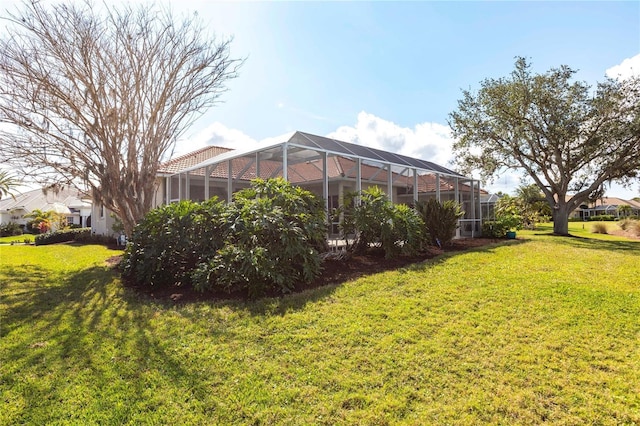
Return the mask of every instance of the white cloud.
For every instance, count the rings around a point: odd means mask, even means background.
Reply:
[[[615,78],[623,80],[629,78],[633,76],[640,76],[640,53],[632,57],[624,59],[621,63],[610,68],[606,70],[606,75],[611,78]]]
[[[208,146],[217,146],[235,149],[243,149],[252,148],[257,146],[286,141],[292,136],[293,132],[286,133],[278,136],[265,138],[259,141],[246,134],[240,130],[228,128],[220,122],[215,122],[210,125],[190,138],[179,140],[176,145],[174,156],[182,155]]]
[[[209,145],[225,147],[236,149],[241,149],[256,146],[259,142],[238,129],[231,129],[218,122],[214,122],[203,130],[188,139],[182,139],[177,142],[174,155],[182,155]]]
[[[356,126],[342,126],[327,136],[336,139],[423,159],[447,167],[452,159],[452,146],[453,140],[448,126],[437,123],[426,122],[418,124],[414,128],[400,126],[395,123],[388,121],[363,111],[358,114]]]

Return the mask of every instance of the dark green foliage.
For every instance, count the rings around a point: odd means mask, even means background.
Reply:
[[[124,279],[132,284],[161,287],[190,284],[190,274],[197,265],[213,257],[223,244],[224,223],[222,214],[226,206],[215,197],[202,203],[183,201],[159,207],[149,212],[135,228],[124,253],[122,265]]]
[[[227,292],[247,292],[251,297],[273,291],[285,293],[291,291],[296,283],[309,281],[318,276],[321,268],[319,251],[324,250],[326,230],[324,210],[321,202],[314,195],[279,178],[265,181],[259,179],[252,182],[252,186],[235,194],[233,203],[226,205],[214,199],[199,204],[191,201],[184,201],[152,210],[136,227],[128,243],[122,263],[124,279],[136,285],[155,286],[191,285],[198,290],[223,290]]]
[[[597,215],[593,216],[589,216],[588,220],[591,221],[613,221],[617,220],[617,217],[614,215]]]
[[[504,238],[508,230],[509,232],[509,227],[504,224],[503,222],[495,220],[487,220],[482,222],[482,236],[486,238]]]
[[[0,237],[12,236],[21,235],[23,234],[23,231],[21,227],[17,223],[13,222],[9,222],[5,224],[0,224]]]
[[[349,194],[345,199],[341,211],[335,214],[342,213],[343,221],[341,225],[343,234],[354,238],[353,244],[348,247],[356,252],[362,252],[371,247],[379,247],[383,249],[387,258],[405,254],[410,255],[416,253],[421,248],[423,240],[423,222],[414,210],[405,205],[394,205],[380,188],[375,186],[361,192],[359,205],[354,205],[357,194]]]
[[[212,288],[222,289],[228,292],[245,291],[252,297],[271,291],[286,293],[292,291],[296,283],[310,281],[319,275],[321,268],[319,252],[324,250],[326,242],[326,227],[324,210],[320,200],[312,193],[290,184],[282,178],[268,180],[254,179],[251,187],[235,194],[233,203],[228,205],[223,215],[226,223],[223,246],[208,262],[201,264],[193,274],[194,287],[201,290]]]
[[[66,229],[48,233],[44,234],[40,234],[35,236],[35,245],[45,245],[73,241],[77,241],[91,234],[91,228],[78,228],[76,229]]]
[[[115,237],[110,236],[106,235],[97,235],[89,233],[84,233],[75,237],[74,241],[85,244],[94,244],[109,245],[113,245],[116,241]]]
[[[416,201],[416,210],[420,215],[423,221],[431,243],[435,245],[444,246],[449,244],[453,238],[458,225],[458,221],[464,214],[459,203],[452,200],[441,202],[435,199],[429,199],[428,201]]]

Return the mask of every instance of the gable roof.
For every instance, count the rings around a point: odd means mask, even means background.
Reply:
[[[83,207],[90,207],[90,203],[84,200],[88,199],[87,195],[75,189],[65,187],[57,192],[49,191],[45,194],[44,189],[37,189],[25,192],[21,194],[15,195],[15,199],[10,197],[0,201],[0,211],[22,210],[28,212],[38,209],[42,211],[56,210],[61,204],[70,208],[79,209]]]
[[[620,198],[614,197],[610,197],[606,196],[596,200],[593,207],[597,209],[600,208],[609,208],[607,207],[616,208],[622,205],[628,205],[636,209],[640,209],[640,202],[633,200],[625,200]]]
[[[209,146],[202,148],[175,158],[161,164],[159,169],[159,173],[166,174],[173,174],[178,173],[186,169],[194,166],[207,160],[222,154],[233,150],[229,148],[214,146]]]

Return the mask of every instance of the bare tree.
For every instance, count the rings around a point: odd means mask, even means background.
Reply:
[[[4,17],[8,29],[0,42],[0,123],[5,123],[0,129],[1,159],[41,184],[63,183],[91,190],[95,200],[114,212],[122,221],[127,235],[152,206],[156,189],[155,178],[160,161],[172,150],[178,137],[204,111],[218,102],[228,80],[236,77],[243,60],[230,58],[230,39],[219,41],[207,32],[195,15],[176,21],[169,10],[161,10],[153,5],[112,7],[107,5],[95,6],[92,2],[60,4],[47,7],[43,1],[30,0],[19,10]]]

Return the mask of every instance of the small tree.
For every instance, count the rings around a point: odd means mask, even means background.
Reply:
[[[504,228],[502,229],[513,231],[520,229],[525,225],[525,219],[522,213],[523,209],[522,203],[520,199],[506,195],[500,198],[496,204],[496,222]]]
[[[105,2],[96,7],[91,1],[54,3],[36,0],[26,0],[23,9],[3,18],[6,28],[0,41],[0,122],[9,125],[0,127],[0,160],[10,164],[39,183],[48,186],[53,182],[70,184],[82,190],[92,189],[94,200],[115,213],[121,219],[126,234],[130,235],[134,226],[151,208],[156,188],[156,175],[161,159],[170,154],[177,139],[199,114],[214,104],[225,89],[226,80],[236,77],[240,61],[229,57],[230,40],[217,42],[193,16],[177,22],[166,9],[160,10],[153,6],[112,6]]]
[[[619,205],[617,208],[618,217],[619,216],[624,218],[625,217],[631,216],[632,212],[632,209],[630,205]]]

